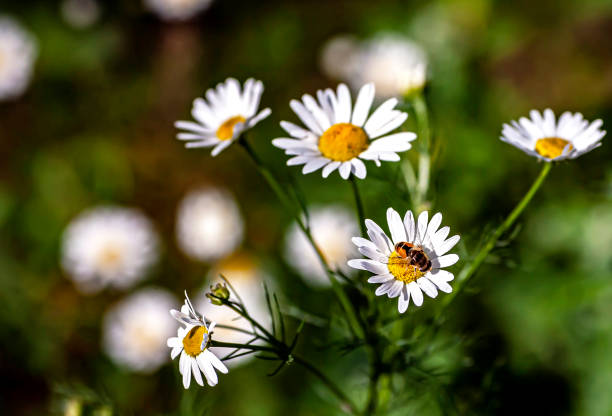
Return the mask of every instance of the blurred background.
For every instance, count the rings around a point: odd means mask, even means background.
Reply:
[[[170,362],[165,340],[178,326],[168,319],[167,308],[180,306],[184,288],[198,299],[220,270],[234,278],[247,301],[260,309],[261,281],[266,281],[293,314],[310,313],[304,339],[308,355],[358,397],[367,385],[362,350],[338,358],[339,351],[325,347],[335,336],[326,329],[333,297],[325,286],[301,275],[317,275],[296,259],[291,221],[242,150],[235,145],[213,159],[207,149],[186,150],[175,138],[174,120],[190,120],[191,100],[227,77],[262,79],[266,88],[261,103],[274,112],[251,132],[250,141],[264,160],[287,181],[296,181],[314,206],[343,215],[332,222],[322,214],[322,228],[338,227],[350,235],[355,226],[351,187],[336,174],[323,181],[318,172],[303,177],[269,141],[285,135],[277,121],[297,119],[288,106],[289,100],[341,82],[322,57],[330,40],[347,34],[360,41],[390,32],[419,44],[428,58],[426,94],[438,149],[433,174],[433,209],[443,211],[445,224],[462,236],[462,256],[472,252],[487,228],[498,223],[522,196],[539,170],[538,162],[498,139],[503,123],[527,114],[530,108],[579,111],[588,119],[603,118],[605,129],[612,125],[612,0],[560,0],[318,1],[287,0],[282,2],[142,0],[122,1],[68,0],[3,3],[0,15],[0,72],[0,138],[0,414],[175,414],[294,415],[334,414],[334,400],[300,368],[289,367],[273,378],[269,362],[250,359],[235,363],[216,387],[182,389],[176,362]],[[408,403],[404,410],[424,414],[497,414],[612,415],[612,249],[612,148],[604,137],[602,147],[574,161],[558,164],[522,219],[515,238],[496,251],[473,284],[452,307],[442,335],[452,346],[435,357],[445,376],[396,392]],[[410,206],[405,194],[383,178],[397,173],[397,164],[388,163],[378,170],[369,164],[368,179],[359,182],[368,216],[382,224],[388,205],[402,212]],[[426,317],[435,301],[428,299],[422,309],[410,308],[404,318],[409,326]],[[328,243],[343,256],[351,256],[342,241]],[[186,225],[202,223],[200,234]],[[392,310],[396,303],[380,297]],[[113,237],[119,246],[104,246]]]

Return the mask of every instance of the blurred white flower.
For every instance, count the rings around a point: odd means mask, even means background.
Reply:
[[[31,79],[37,54],[37,46],[34,38],[22,27],[17,22],[10,18],[0,16],[0,101],[12,99],[21,95],[25,91],[29,84]]]
[[[326,259],[332,267],[350,275],[354,270],[346,265],[348,259],[359,254],[351,242],[351,238],[359,232],[359,227],[354,214],[343,206],[335,205],[313,207],[309,212],[311,232],[315,241],[325,255]],[[330,285],[330,280],[320,262],[314,249],[295,221],[289,228],[284,241],[284,253],[286,261],[294,268],[307,284],[316,287],[326,287]]]
[[[163,20],[170,21],[182,21],[187,20],[193,17],[210,6],[213,0],[144,0],[145,6]]]
[[[100,16],[100,7],[96,0],[63,0],[60,7],[61,14],[64,20],[71,26],[78,29],[86,28],[94,24]]]
[[[423,304],[423,293],[432,298],[438,297],[438,290],[451,294],[452,288],[447,282],[454,280],[454,275],[443,269],[456,263],[459,259],[458,254],[447,254],[458,242],[460,238],[457,234],[447,239],[450,230],[448,226],[440,228],[442,216],[439,212],[429,219],[427,211],[421,212],[416,221],[411,211],[407,211],[403,220],[397,211],[390,208],[386,211],[391,238],[375,223],[369,219],[365,220],[369,239],[355,236],[352,240],[366,258],[349,260],[348,265],[354,268],[369,271],[375,275],[368,279],[368,283],[381,284],[374,293],[378,296],[386,295],[390,298],[398,297],[398,311],[403,314],[408,308],[411,299],[417,308]]]
[[[170,309],[170,314],[186,327],[179,327],[177,331],[177,337],[171,337],[167,339],[167,346],[171,348],[171,358],[175,359],[180,353],[179,364],[179,371],[182,376],[183,385],[185,389],[189,389],[192,374],[199,386],[204,386],[204,378],[209,386],[215,386],[218,382],[218,376],[216,372],[228,373],[228,369],[223,363],[209,348],[216,323],[213,321],[207,324],[206,319],[195,310],[189,298],[185,292],[185,302],[180,311]]]
[[[400,35],[392,34],[384,34],[364,42],[348,67],[350,71],[346,79],[355,90],[367,82],[373,82],[376,87],[377,96],[382,97],[401,96],[422,89],[426,82],[427,60],[424,52],[419,45]]]
[[[284,150],[286,155],[291,156],[287,162],[287,166],[304,165],[301,173],[306,174],[322,169],[322,178],[326,178],[337,169],[342,179],[348,179],[351,174],[363,180],[368,172],[363,160],[374,161],[378,167],[382,161],[399,161],[400,157],[397,153],[406,151],[411,148],[410,142],[416,139],[416,133],[405,131],[388,134],[400,127],[408,117],[408,113],[394,109],[398,102],[397,98],[390,98],[379,106],[370,114],[375,95],[375,84],[369,83],[360,88],[353,107],[350,91],[345,84],[339,84],[336,92],[330,89],[316,91],[316,99],[308,94],[304,94],[301,101],[291,99],[290,106],[306,127],[306,129],[287,121],[281,121],[281,126],[292,138],[279,137],[273,140],[273,145]]]
[[[360,45],[357,39],[351,35],[338,35],[328,40],[323,46],[320,57],[320,65],[323,72],[329,77],[336,80],[347,81],[350,73],[354,70],[352,67],[355,63],[355,57],[358,53]]]
[[[530,111],[530,119],[523,117],[516,121],[511,121],[511,125],[504,124],[500,139],[514,146],[528,154],[546,162],[574,159],[600,146],[601,140],[607,132],[600,130],[603,123],[601,119],[590,122],[584,119],[581,113],[564,112],[556,122],[552,109],[546,109],[542,114],[536,110]]]
[[[176,234],[178,245],[185,254],[194,259],[207,262],[221,258],[229,254],[237,248],[242,242],[244,230],[244,223],[234,197],[226,190],[218,188],[203,188],[189,192],[180,203],[177,214],[176,225]]]
[[[155,371],[168,360],[166,342],[167,338],[173,335],[176,330],[176,323],[168,311],[179,302],[173,295],[163,289],[147,288],[138,291],[123,299],[108,310],[104,316],[103,329],[103,344],[105,352],[116,364],[135,372],[150,373]]]
[[[214,157],[232,144],[242,133],[251,128],[271,114],[271,110],[267,108],[258,113],[261,96],[264,88],[262,82],[251,78],[246,81],[243,88],[235,78],[229,78],[223,83],[219,83],[216,88],[207,90],[205,95],[206,99],[199,97],[193,100],[192,115],[196,122],[188,121],[175,121],[175,128],[186,130],[177,134],[177,139],[189,141],[185,144],[187,148],[208,147],[214,147],[210,154]]]
[[[270,287],[270,282],[252,259],[244,254],[238,254],[216,266],[210,273],[204,288],[197,300],[198,309],[208,318],[216,322],[217,326],[215,330],[216,337],[230,343],[247,343],[253,336],[221,327],[220,326],[227,325],[252,332],[251,324],[230,309],[224,306],[213,305],[203,294],[209,290],[209,287],[224,282],[218,275],[222,274],[228,280],[244,302],[249,314],[262,324],[267,325],[270,321],[262,282],[266,281]],[[225,363],[231,368],[246,363],[254,357],[250,354],[230,360]],[[232,349],[214,347],[210,350],[221,357],[231,353]],[[230,291],[230,300],[238,301],[234,293]]]
[[[108,286],[121,289],[129,288],[143,278],[158,256],[158,238],[150,221],[137,209],[106,206],[100,206],[81,212],[68,226],[63,234],[62,262],[63,268],[72,279],[79,290],[85,293],[94,293]]]

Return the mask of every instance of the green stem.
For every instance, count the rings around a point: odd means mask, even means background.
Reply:
[[[357,414],[356,407],[354,404],[326,375],[313,365],[299,356],[292,355],[294,361],[302,366],[309,371],[319,379],[342,403],[344,409],[349,411],[351,415],[352,414]]]
[[[255,164],[257,168],[268,183],[286,209],[292,214],[298,225],[302,230],[315,251],[330,280],[332,287],[342,306],[354,334],[355,334],[363,339],[364,333],[360,326],[359,321],[351,303],[339,282],[337,281],[335,272],[330,267],[321,250],[314,240],[309,228],[295,208],[295,205],[287,197],[282,187],[274,176],[257,155],[243,135],[238,139],[238,143],[244,148]]]
[[[489,238],[471,263],[465,266],[458,275],[457,282],[452,293],[444,299],[442,306],[436,316],[436,320],[440,317],[442,312],[453,300],[463,287],[466,286],[470,279],[476,272],[485,260],[501,236],[509,229],[524,210],[543,183],[545,179],[552,167],[552,163],[545,162],[543,167],[538,176],[528,191],[517,205],[511,212],[506,219],[495,231]]]
[[[210,346],[215,347],[219,347],[239,349],[246,349],[254,351],[259,351],[272,352],[277,353],[278,349],[271,347],[249,344],[231,343],[212,340]]]
[[[354,175],[350,175],[350,181],[354,195],[356,208],[362,237],[366,235],[365,225],[364,220],[365,222],[365,215],[362,200],[359,191],[358,187],[357,182]]]

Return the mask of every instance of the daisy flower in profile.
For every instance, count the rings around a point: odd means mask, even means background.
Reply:
[[[600,129],[603,123],[600,119],[594,121],[590,123],[584,119],[581,113],[564,112],[556,122],[552,109],[546,109],[542,114],[536,110],[530,111],[530,119],[523,117],[516,121],[511,121],[511,125],[504,124],[500,139],[516,147],[530,155],[547,162],[569,159],[574,159],[601,145],[601,139],[605,136],[606,132]]]
[[[169,338],[166,343],[171,349],[171,358],[175,359],[180,353],[179,368],[185,390],[189,388],[192,374],[199,386],[204,386],[202,373],[209,386],[216,386],[218,379],[215,369],[223,373],[227,373],[228,369],[209,349],[212,334],[215,326],[215,321],[207,325],[205,319],[196,312],[189,298],[185,292],[185,302],[180,311],[172,309],[169,313],[177,320],[186,326],[178,328],[178,336]]]
[[[361,179],[366,178],[366,167],[362,160],[372,160],[380,167],[380,161],[400,161],[398,153],[409,150],[411,146],[410,142],[416,139],[416,134],[409,132],[400,132],[386,135],[402,125],[409,116],[405,113],[394,109],[398,102],[395,97],[384,102],[370,115],[370,111],[375,95],[375,87],[372,83],[364,85],[360,90],[354,108],[348,87],[344,84],[339,85],[336,92],[330,89],[316,91],[317,100],[307,94],[302,97],[302,101],[292,100],[290,106],[305,125],[306,129],[286,121],[281,121],[281,126],[292,138],[277,138],[272,141],[273,145],[285,150],[285,154],[294,156],[287,161],[287,165],[304,165],[302,172],[306,174],[321,169],[324,178],[337,169],[344,180],[352,174]]]
[[[421,306],[423,301],[423,292],[432,298],[436,297],[439,290],[449,294],[452,290],[448,282],[453,280],[453,274],[443,269],[456,263],[459,259],[457,254],[445,254],[453,248],[460,239],[458,235],[448,238],[449,226],[441,227],[442,215],[438,212],[428,222],[428,211],[421,212],[416,223],[412,211],[407,211],[403,220],[395,210],[390,207],[387,211],[387,220],[391,236],[391,240],[378,225],[369,219],[365,220],[369,239],[354,237],[352,241],[367,259],[353,259],[347,263],[352,267],[376,274],[368,279],[369,283],[381,284],[376,290],[376,296],[387,294],[389,298],[399,297],[398,308],[400,313],[406,312],[411,298],[415,306]]]
[[[236,249],[242,243],[244,232],[244,223],[238,206],[233,196],[226,189],[209,187],[197,189],[189,192],[179,204],[176,220],[176,236],[179,247],[183,252],[193,259],[208,262],[224,257]]]
[[[166,290],[155,288],[146,288],[138,291],[125,298],[110,308],[104,317],[103,334],[103,342],[104,350],[115,363],[132,371],[144,373],[150,373],[156,370],[167,361],[167,350],[164,343],[175,332],[176,324],[167,311],[178,302],[176,298]]]
[[[347,266],[346,261],[357,254],[355,247],[350,242],[351,237],[359,233],[359,225],[353,213],[345,207],[338,205],[330,205],[328,206],[320,206],[309,209],[309,226],[315,241],[332,267],[350,275],[353,269]],[[329,287],[331,284],[327,274],[320,262],[314,249],[296,222],[290,226],[285,237],[284,252],[286,261],[294,268],[307,284],[316,287]]]
[[[217,85],[216,89],[210,89],[205,92],[206,99],[198,97],[194,100],[191,114],[196,121],[175,121],[175,127],[184,131],[177,134],[177,139],[189,141],[185,144],[187,148],[207,147],[213,147],[211,154],[215,156],[228,147],[244,132],[253,127],[272,113],[269,107],[257,113],[264,87],[262,82],[251,79],[246,80],[243,90],[236,79],[228,78],[225,82]]]
[[[146,216],[136,209],[107,206],[100,206],[85,211],[79,215],[69,224],[64,232],[62,250],[62,266],[75,283],[78,289],[84,293],[94,293],[106,287],[127,289],[143,278],[158,256],[158,238],[152,224]]]
[[[0,16],[0,101],[13,99],[18,97],[23,94],[30,82],[34,68],[34,64],[37,56],[37,46],[35,40],[24,28],[11,18]]]
[[[145,6],[163,20],[170,21],[181,21],[188,20],[209,7],[213,0],[144,0]]]

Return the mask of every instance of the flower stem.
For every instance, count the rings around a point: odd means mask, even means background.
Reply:
[[[290,212],[314,249],[319,260],[327,273],[333,289],[344,311],[349,322],[349,325],[355,335],[363,338],[364,334],[356,314],[350,301],[336,277],[336,273],[331,268],[319,246],[315,242],[309,227],[303,220],[294,203],[289,199],[278,181],[257,155],[244,136],[239,136],[238,143],[242,146],[253,161],[259,171],[268,183],[286,209]]]
[[[355,179],[354,175],[350,175],[350,181],[354,195],[356,208],[362,237],[366,234],[364,219],[365,221],[365,215],[362,200],[359,191],[356,179]]]
[[[453,300],[461,289],[466,286],[470,279],[476,272],[485,260],[499,239],[514,223],[527,206],[543,183],[545,179],[552,167],[552,163],[545,163],[542,169],[530,188],[521,200],[504,221],[489,238],[471,263],[465,266],[458,275],[457,282],[453,291],[449,296],[445,297],[441,307],[436,316],[436,322],[440,317],[442,312]]]

